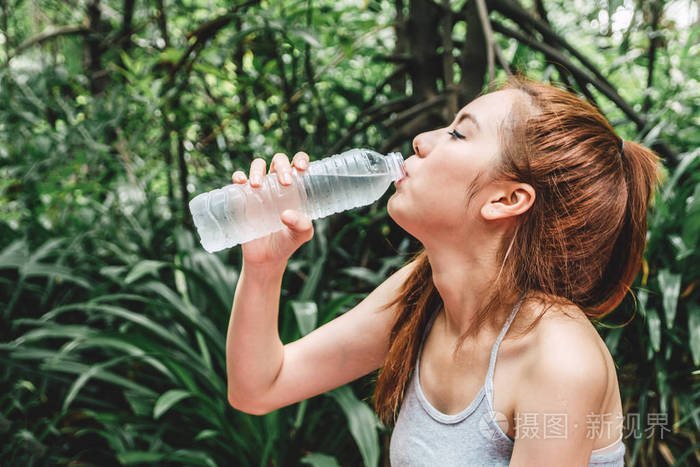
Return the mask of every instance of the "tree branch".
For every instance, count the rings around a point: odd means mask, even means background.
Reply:
[[[400,114],[400,116],[391,122],[391,126],[401,126],[379,149],[382,154],[396,148],[399,143],[405,139],[430,126],[434,123],[432,117],[434,113],[425,111],[441,104],[445,101],[446,97],[443,93],[424,102],[417,104]]]
[[[549,45],[528,36],[518,31],[513,30],[497,22],[493,22],[493,26],[494,30],[513,38],[543,53],[547,58],[557,61],[561,64],[566,67],[569,72],[583,82],[587,82],[595,86],[598,90],[612,101],[636,124],[641,128],[646,124],[645,119],[638,115],[615,91],[611,89],[605,84],[578,67],[567,57],[560,51]]]
[[[236,16],[237,10],[259,3],[261,0],[251,0],[236,6],[229,12],[205,22],[194,30],[186,34],[187,39],[196,38],[182,57],[170,72],[170,85],[174,80],[175,74],[184,66],[190,55],[195,50],[202,47],[222,29],[228,25]]]
[[[402,97],[378,105],[367,109],[366,111],[359,115],[348,130],[347,133],[334,144],[331,149],[331,153],[336,153],[340,150],[357,134],[362,132],[372,125],[376,123],[390,113],[403,110],[414,100],[410,97]],[[366,117],[371,117],[365,123],[358,127],[359,122]]]
[[[648,123],[646,118],[637,114],[627,102],[613,89],[577,66],[567,57],[562,52],[547,44],[538,41],[518,31],[513,30],[497,22],[493,22],[493,29],[509,37],[512,37],[526,45],[541,52],[550,59],[557,61],[567,68],[576,79],[583,83],[590,83],[595,87],[604,95],[618,106],[637,127],[640,131],[644,131]],[[652,148],[665,158],[670,166],[677,164],[677,157],[674,151],[662,141],[658,141],[652,145]]]
[[[594,64],[552,29],[550,25],[535,16],[516,2],[512,0],[489,0],[490,5],[495,9],[520,25],[530,25],[543,36],[544,42],[561,47],[569,52],[574,57],[580,61],[595,77],[600,85],[607,88],[607,92],[616,94],[616,92],[611,84],[602,74]]]
[[[70,25],[72,26],[54,27],[49,27],[39,34],[25,41],[16,48],[12,54],[8,55],[7,60],[3,67],[7,66],[12,58],[35,46],[39,45],[49,40],[64,36],[73,35],[84,35],[88,33],[90,29],[82,25]]]
[[[647,85],[644,102],[642,108],[642,112],[648,112],[652,105],[650,92],[653,85],[655,61],[656,57],[656,52],[660,42],[658,27],[663,11],[663,5],[661,1],[657,0],[650,5],[652,15],[650,41],[647,64]]]
[[[484,0],[476,0],[476,4],[479,18],[481,23],[485,38],[487,59],[487,66],[489,77],[488,84],[490,90],[492,85],[495,78],[493,35],[491,30],[487,12]]]
[[[577,84],[579,92],[581,92],[586,98],[590,104],[597,108],[599,108],[598,104],[595,98],[588,89],[586,83],[582,82],[575,77],[572,77],[567,69],[558,62],[553,62],[553,65],[557,70],[562,80],[570,92],[575,93],[576,91],[572,83],[572,79]],[[544,4],[543,0],[535,0],[535,8],[541,20],[551,27]]]
[[[425,112],[438,105],[443,103],[447,98],[446,94],[440,94],[429,99],[418,103],[400,113],[391,121],[385,126],[390,127],[394,127],[399,126],[412,119],[418,114]]]
[[[450,0],[443,0],[443,6],[445,13],[442,20],[441,31],[443,50],[443,55],[442,59],[443,65],[443,73],[444,89],[447,94],[447,101],[446,110],[449,116],[454,116],[457,112],[457,96],[454,90],[454,83],[453,62],[454,64],[452,35],[453,25],[453,13],[450,7]]]

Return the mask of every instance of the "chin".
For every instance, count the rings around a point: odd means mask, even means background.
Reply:
[[[411,222],[414,220],[402,209],[400,201],[398,205],[396,201],[392,202],[394,195],[389,200],[387,204],[387,212],[390,218],[400,227],[405,231],[411,235],[413,235],[412,231],[415,231],[411,227]]]

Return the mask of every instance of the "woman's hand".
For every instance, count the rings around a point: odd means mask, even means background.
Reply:
[[[312,221],[305,215],[297,210],[287,209],[281,213],[280,219],[286,228],[242,244],[243,259],[245,263],[264,266],[285,263],[292,254],[304,243],[312,238],[314,233]],[[305,170],[309,164],[309,156],[303,152],[299,152],[294,155],[291,165],[286,154],[278,153],[274,155],[270,165],[270,173],[277,173],[281,185],[288,186],[293,183],[292,166],[299,171]],[[266,163],[263,158],[257,158],[252,161],[250,169],[250,185],[252,189],[260,188],[265,173]],[[242,171],[238,170],[233,173],[232,178],[233,183],[247,183],[246,174]]]

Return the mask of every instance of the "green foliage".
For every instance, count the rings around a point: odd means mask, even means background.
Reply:
[[[344,436],[357,442],[356,455],[345,453],[345,458],[362,457],[367,465],[377,465],[379,457],[378,422],[371,409],[346,386],[328,394],[333,397],[310,401],[259,418],[232,410],[228,405],[225,372],[225,330],[238,270],[223,263],[220,256],[205,253],[195,242],[192,234],[180,228],[173,228],[177,254],[157,260],[141,260],[150,245],[137,219],[153,208],[154,202],[144,192],[145,204],[120,207],[114,198],[102,207],[109,213],[99,227],[69,246],[65,240],[52,240],[31,255],[24,239],[10,244],[0,253],[0,269],[15,272],[22,279],[14,293],[20,303],[54,283],[57,288],[80,288],[78,296],[47,292],[43,306],[35,311],[17,307],[10,318],[12,339],[0,346],[0,355],[9,381],[18,380],[0,404],[5,421],[11,425],[14,442],[5,445],[3,457],[20,463],[45,458],[65,462],[69,457],[99,464],[110,459],[124,463],[179,461],[197,465],[255,465],[266,459],[279,465],[289,458],[301,459],[310,447],[333,453],[348,449]],[[288,302],[298,317],[319,315],[326,322],[347,308],[348,295],[332,302],[319,313],[314,302],[320,280]],[[316,323],[294,325],[288,312],[282,316],[281,335],[284,341],[294,340]],[[77,276],[68,281],[56,271],[70,270],[87,261],[91,262],[90,282]],[[16,430],[25,411],[39,405],[45,415],[22,430]],[[347,427],[328,431],[322,421],[339,411],[347,416]],[[296,260],[289,268],[298,270],[311,262],[308,257]],[[92,443],[98,446],[91,454],[76,454]],[[113,239],[111,235],[137,239],[131,243]],[[43,447],[38,451],[27,450],[27,442]],[[326,240],[315,240],[314,250],[322,248]],[[318,462],[326,457],[308,457],[308,461]],[[54,264],[63,258],[69,258],[64,266]],[[160,222],[163,229],[172,227],[171,222]],[[31,380],[45,384],[40,391]],[[313,404],[313,416],[308,416],[307,407]],[[122,216],[133,221],[122,223]],[[16,379],[25,374],[28,380]]]
[[[698,313],[700,270],[700,247],[697,234],[693,237],[683,234],[689,230],[694,230],[700,222],[700,211],[696,208],[700,189],[700,150],[681,155],[679,166],[671,173],[654,199],[654,208],[649,220],[648,238],[644,269],[635,288],[636,304],[627,303],[622,309],[640,315],[623,327],[601,323],[601,331],[621,370],[620,385],[625,411],[639,414],[640,427],[627,427],[632,432],[645,429],[649,414],[666,414],[667,420],[666,426],[656,430],[667,430],[657,442],[667,446],[674,440],[685,439],[688,447],[674,452],[674,456],[681,457],[692,451],[696,435],[700,430],[700,413],[697,408],[700,397],[699,341]],[[643,444],[648,433],[631,439],[631,462],[634,466],[643,454]]]
[[[134,2],[119,0],[77,2],[0,0],[0,457],[3,465],[65,464],[312,465],[378,465],[387,455],[381,448],[389,432],[378,423],[366,401],[372,393],[372,376],[261,417],[246,415],[228,406],[225,373],[225,331],[240,266],[238,248],[207,255],[192,233],[186,202],[195,194],[226,184],[234,169],[248,170],[252,158],[306,150],[315,159],[352,146],[410,148],[410,138],[436,117],[411,99],[424,86],[432,93],[445,91],[440,44],[420,67],[411,64],[417,39],[436,35],[395,23],[415,6],[441,2],[406,2],[401,16],[392,1],[338,2],[334,0],[229,2],[220,0]],[[700,214],[700,101],[698,25],[679,24],[678,2],[552,2],[521,2],[533,11],[544,4],[551,27],[588,58],[643,121],[636,122],[590,83],[582,87],[557,67],[557,61],[520,40],[496,33],[506,61],[538,79],[570,82],[593,98],[623,136],[651,146],[665,143],[677,157],[668,160],[668,176],[650,215],[645,268],[628,300],[598,327],[619,368],[624,411],[640,413],[642,430],[648,413],[667,412],[670,432],[626,440],[630,465],[682,465],[698,458],[700,353],[699,256]],[[372,206],[315,221],[315,238],[290,259],[282,290],[279,327],[282,340],[289,343],[347,311],[402,263],[416,245],[387,217],[385,197]],[[454,11],[455,80],[482,64],[468,62],[466,14],[471,2],[449,2]],[[537,42],[548,42],[542,35],[498,9],[491,22],[520,28]],[[658,40],[652,80],[648,77],[652,40]],[[611,322],[626,314],[636,314],[624,328]],[[135,6],[127,35],[125,5]],[[655,27],[653,5],[666,6]],[[435,82],[414,80],[417,72],[428,72]],[[577,58],[570,64],[593,73]]]

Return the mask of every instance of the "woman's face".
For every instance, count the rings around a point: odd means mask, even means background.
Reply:
[[[468,189],[480,174],[485,177],[498,160],[500,149],[498,125],[507,118],[515,99],[521,98],[521,92],[516,90],[503,90],[484,95],[471,102],[459,111],[452,123],[446,127],[422,133],[413,139],[414,155],[405,160],[405,165],[408,176],[396,184],[396,191],[388,203],[388,214],[403,228],[424,243],[426,236],[452,236],[456,239],[463,239],[477,223],[485,221],[480,215],[480,209],[489,194],[487,189],[478,191],[472,201],[468,204]],[[482,177],[481,184],[489,180]]]

